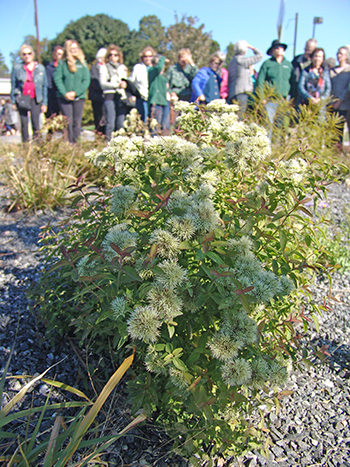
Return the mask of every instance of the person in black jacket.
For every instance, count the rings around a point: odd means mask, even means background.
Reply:
[[[57,89],[55,84],[53,80],[53,75],[55,71],[59,61],[62,57],[64,52],[63,47],[56,45],[53,50],[52,57],[53,60],[46,67],[46,71],[48,82],[48,109],[46,113],[46,119],[53,115],[59,115],[59,107],[57,97]]]
[[[99,73],[100,66],[105,64],[105,56],[107,51],[106,48],[100,48],[96,55],[96,63],[92,65],[90,71],[91,77],[91,81],[89,89],[89,94],[88,96],[92,103],[94,118],[94,123],[96,131],[100,132],[104,134],[105,132],[105,125],[103,122],[103,116],[104,100],[102,88],[101,89],[99,78]]]

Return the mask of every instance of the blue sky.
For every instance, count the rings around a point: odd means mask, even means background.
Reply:
[[[76,20],[85,15],[104,13],[128,23],[130,29],[137,29],[139,20],[143,16],[151,14],[157,15],[165,27],[174,23],[174,13],[191,15],[199,17],[199,24],[204,23],[206,32],[211,30],[213,38],[219,42],[222,50],[231,42],[243,39],[265,52],[277,35],[277,22],[280,0],[217,0],[169,0],[165,2],[161,0],[131,0],[123,2],[112,0],[99,1],[95,0],[37,0],[39,16],[39,27],[40,37],[54,38],[71,20]],[[323,17],[323,24],[316,25],[315,37],[326,52],[326,56],[336,56],[336,52],[339,47],[350,43],[350,0],[286,0],[282,39],[288,46],[286,57],[292,60],[294,39],[295,13],[299,14],[297,41],[297,53],[301,53],[306,40],[311,37],[313,28],[313,16]],[[19,49],[25,35],[35,34],[34,17],[34,0],[0,0],[0,49],[8,66],[10,65],[9,53]]]

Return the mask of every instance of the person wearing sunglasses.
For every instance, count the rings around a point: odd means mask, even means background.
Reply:
[[[33,48],[29,45],[23,44],[20,49],[20,57],[22,62],[14,65],[11,76],[11,99],[14,109],[18,109],[20,115],[22,140],[23,144],[29,140],[28,122],[28,112],[30,112],[34,140],[39,136],[40,124],[40,113],[47,111],[48,89],[47,74],[44,66],[36,62]]]
[[[126,93],[127,82],[125,81],[127,77],[127,69],[123,62],[123,54],[121,50],[118,46],[111,44],[107,49],[105,60],[105,64],[100,66],[99,73],[100,83],[104,96],[104,104],[106,112],[106,128],[105,132],[107,142],[111,139],[112,132],[117,131],[123,127],[125,116],[127,112],[126,99],[127,98]]]
[[[148,70],[152,65],[152,61],[156,54],[155,50],[150,46],[146,46],[139,55],[140,57],[140,63],[136,64],[133,69],[131,74],[130,79],[134,84],[140,95],[136,100],[136,108],[140,114],[143,121],[146,122],[148,115],[148,103],[149,91]]]
[[[68,139],[71,144],[76,143],[80,135],[82,118],[86,94],[86,92],[90,84],[90,73],[86,63],[84,54],[77,41],[73,40],[67,40],[64,45],[64,54],[63,59],[59,61],[55,72],[53,76],[58,92],[58,100],[60,109],[63,115],[67,117],[68,125]]]

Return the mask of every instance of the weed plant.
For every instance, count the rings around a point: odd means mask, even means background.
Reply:
[[[49,332],[75,336],[82,343],[92,341],[98,353],[113,351],[121,358],[133,348],[136,354],[133,376],[128,385],[133,412],[143,408],[175,438],[175,449],[196,465],[216,454],[238,455],[247,450],[259,448],[266,451],[271,441],[261,405],[278,412],[281,398],[291,393],[288,389],[288,373],[292,365],[307,360],[307,353],[299,354],[299,339],[311,321],[318,328],[317,314],[327,307],[316,303],[308,287],[328,256],[327,250],[318,241],[312,209],[326,192],[326,185],[335,179],[333,160],[322,157],[304,144],[290,153],[279,150],[273,155],[266,131],[254,122],[239,122],[236,113],[237,107],[214,101],[207,106],[196,106],[178,102],[179,117],[177,135],[146,140],[141,137],[114,137],[102,151],[93,150],[85,155],[96,167],[113,169],[109,190],[99,193],[86,193],[78,181],[72,189],[78,194],[74,203],[76,212],[59,234],[47,231],[42,247],[47,271],[35,292],[41,318],[46,324]],[[261,420],[254,425],[251,421],[251,413],[258,413]],[[329,120],[328,132],[335,131]]]

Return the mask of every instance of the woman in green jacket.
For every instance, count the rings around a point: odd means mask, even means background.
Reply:
[[[86,93],[90,83],[90,73],[86,63],[84,54],[76,40],[66,40],[64,47],[64,57],[59,63],[53,76],[54,81],[58,91],[57,95],[60,108],[63,115],[67,117],[68,123],[68,138],[71,143],[76,143],[80,135],[82,117]]]

